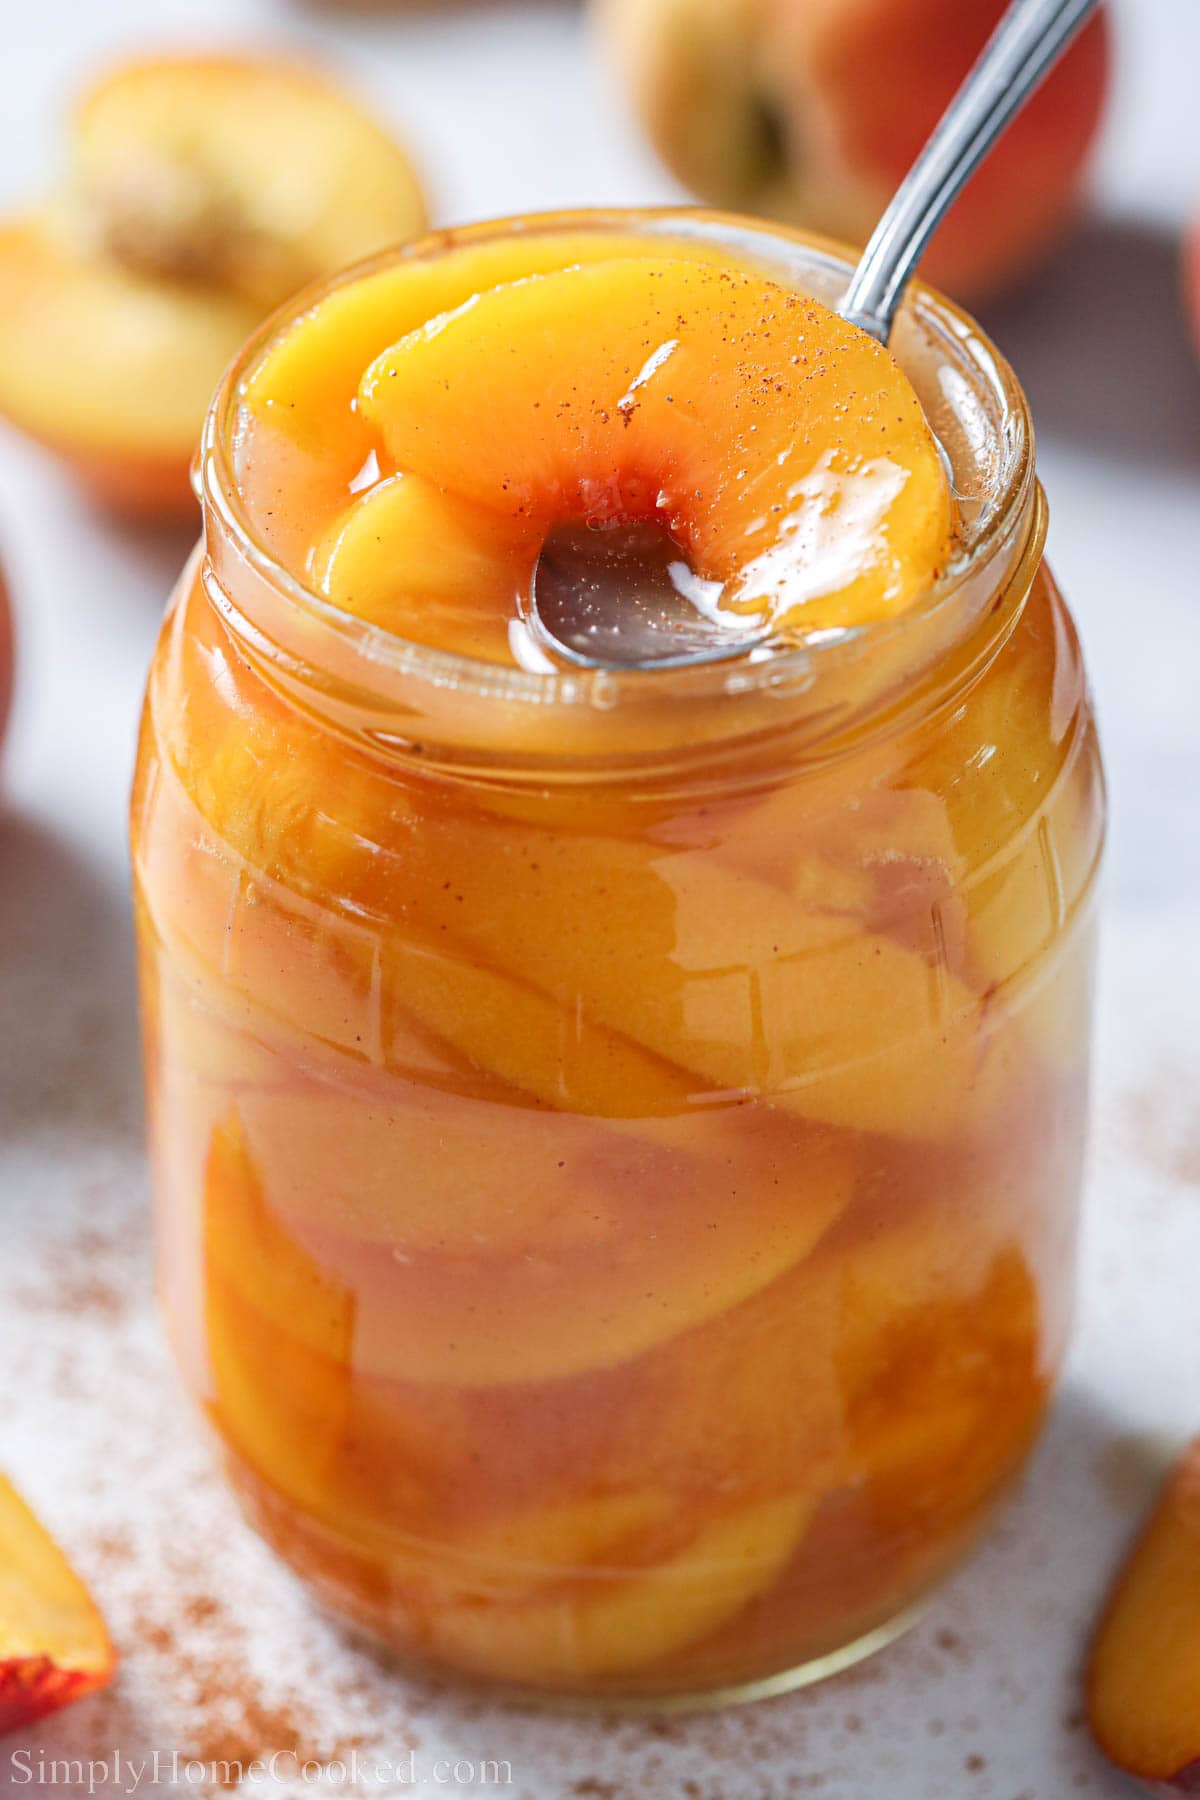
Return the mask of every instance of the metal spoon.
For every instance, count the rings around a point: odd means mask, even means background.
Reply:
[[[771,641],[771,627],[747,629],[744,619],[718,611],[709,592],[715,584],[698,582],[664,532],[641,523],[597,529],[571,525],[556,526],[547,536],[533,576],[529,623],[533,635],[552,655],[584,668],[614,670],[679,667],[735,659]],[[908,282],[932,236],[959,192],[1098,6],[1101,0],[1014,0],[883,215],[838,308],[843,317],[886,345]]]

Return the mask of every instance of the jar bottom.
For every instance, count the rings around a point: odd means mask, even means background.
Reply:
[[[975,1525],[903,1604],[846,1640],[778,1669],[751,1674],[742,1679],[682,1681],[677,1688],[623,1691],[617,1682],[591,1691],[539,1687],[460,1669],[438,1659],[397,1645],[389,1623],[393,1612],[386,1592],[367,1594],[356,1574],[353,1555],[325,1525],[302,1513],[270,1487],[219,1435],[218,1445],[226,1476],[247,1522],[306,1585],[320,1611],[398,1675],[530,1711],[562,1715],[660,1716],[710,1712],[778,1697],[837,1676],[889,1647],[921,1621],[944,1581],[963,1563],[986,1532],[1015,1483],[1024,1459]]]
[[[668,1717],[707,1714],[778,1698],[836,1677],[889,1648],[922,1621],[934,1596],[923,1597],[886,1622],[839,1648],[768,1676],[663,1694],[555,1692],[474,1676],[397,1651],[369,1625],[352,1619],[344,1602],[315,1591],[316,1604],[329,1619],[360,1642],[379,1661],[402,1677],[472,1694],[521,1711],[567,1717]]]

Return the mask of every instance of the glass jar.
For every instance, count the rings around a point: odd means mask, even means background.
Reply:
[[[968,318],[919,289],[894,342],[949,458],[967,540],[962,559],[907,616],[747,664],[638,676],[522,673],[406,643],[335,611],[284,573],[250,527],[237,482],[239,394],[281,320],[249,346],[216,397],[198,464],[206,536],[177,589],[150,676],[133,803],[133,841],[161,1289],[173,1344],[251,1519],[325,1602],[413,1661],[539,1693],[657,1703],[771,1692],[839,1669],[894,1635],[975,1538],[1020,1469],[1042,1422],[1067,1335],[1086,1110],[1094,878],[1102,841],[1103,784],[1074,628],[1042,560],[1045,519],[1025,404],[1011,372]],[[691,213],[534,219],[433,239],[407,254],[430,258],[519,229],[699,234],[809,293],[836,298],[847,266],[829,247],[742,221]]]

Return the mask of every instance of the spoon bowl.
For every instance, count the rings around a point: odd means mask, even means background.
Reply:
[[[534,573],[529,622],[536,641],[552,655],[588,669],[676,668],[738,659],[770,642],[770,628],[718,608],[721,585],[696,578],[671,536],[650,521],[599,527],[574,522],[557,526],[548,533]]]

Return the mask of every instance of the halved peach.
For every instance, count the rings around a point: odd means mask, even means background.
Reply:
[[[1198,1438],[1183,1455],[1114,1587],[1091,1649],[1087,1682],[1089,1720],[1096,1740],[1110,1760],[1153,1792],[1166,1797],[1200,1794],[1200,1442]]]
[[[0,1476],[0,1734],[21,1728],[109,1683],[116,1669],[116,1655],[102,1619],[88,1591],[56,1543],[7,1480]]]
[[[173,56],[134,62],[107,75],[84,96],[74,116],[70,176],[49,205],[0,231],[0,413],[58,452],[102,498],[129,509],[157,512],[190,505],[187,472],[210,394],[225,364],[265,314],[303,283],[409,235],[424,223],[423,201],[408,158],[350,97],[311,70],[264,58]]]
[[[215,380],[257,321],[256,311],[243,298],[213,290],[148,280],[107,259],[79,257],[44,218],[34,217],[0,228],[0,412],[28,434],[61,453],[99,498],[124,510],[155,513],[193,506],[187,468]]]
[[[424,198],[408,156],[358,102],[315,68],[273,58],[229,55],[146,57],[113,70],[82,97],[74,118],[72,197],[108,252],[127,265],[170,279],[194,279],[244,296],[263,314],[309,281],[413,234],[425,222]]]
[[[823,306],[758,276],[681,259],[641,257],[534,275],[491,290],[401,339],[365,371],[360,406],[394,464],[495,512],[545,528],[560,519],[584,519],[596,524],[655,518],[677,538],[699,575],[726,583],[725,604],[799,627],[840,625],[899,611],[927,588],[950,554],[951,506],[945,471],[916,395],[898,365],[878,344]]]

